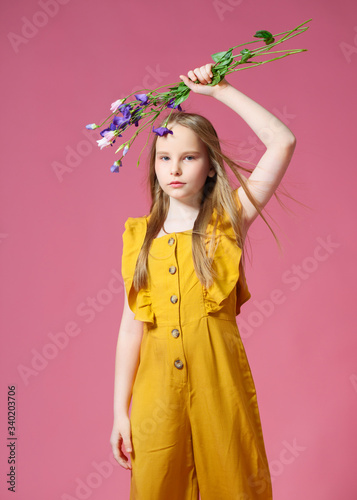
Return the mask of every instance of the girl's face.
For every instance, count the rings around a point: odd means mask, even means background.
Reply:
[[[208,176],[213,177],[215,173],[214,167],[210,168],[208,154],[205,145],[191,129],[175,123],[170,129],[174,133],[157,138],[155,162],[155,170],[158,181],[163,191],[171,197],[184,202],[193,206],[197,206],[197,201]],[[182,184],[175,186],[170,183],[177,182]]]

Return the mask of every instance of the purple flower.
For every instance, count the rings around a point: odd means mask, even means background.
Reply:
[[[129,118],[115,116],[111,125],[110,124],[110,129],[112,130],[123,129],[130,124],[130,116],[129,114]]]
[[[135,94],[136,99],[141,102],[142,107],[143,105],[147,105],[148,103],[148,98],[146,94]]]
[[[120,161],[115,161],[111,167],[110,168],[112,173],[117,172],[119,172],[119,166],[122,166],[122,162]]]
[[[176,99],[172,98],[167,105],[168,108],[179,109],[177,110],[182,111],[182,109],[179,103],[177,106],[174,106],[174,102],[175,100]]]
[[[111,128],[107,128],[103,130],[100,132],[100,135],[103,137],[105,137],[106,134],[111,131]]]
[[[131,116],[131,112],[130,110],[131,108],[129,104],[122,104],[118,109],[123,115],[123,117],[115,116],[111,125],[110,126],[110,130],[114,130],[121,129],[125,130],[126,127],[130,125]]]
[[[153,132],[157,134],[158,136],[162,136],[168,134],[168,133],[173,134],[173,132],[167,128],[165,127],[160,127],[155,129],[153,126]]]
[[[143,109],[139,106],[137,106],[133,111],[131,117],[132,117],[132,121],[135,125],[137,127],[139,123],[138,124],[139,120],[143,117],[140,114],[140,110]]]
[[[119,106],[118,110],[123,114],[124,118],[129,119],[130,119],[131,114],[130,110],[131,108],[130,104],[121,104],[123,105]]]
[[[86,128],[89,129],[93,130],[94,129],[98,128],[99,126],[94,123],[86,125]]]

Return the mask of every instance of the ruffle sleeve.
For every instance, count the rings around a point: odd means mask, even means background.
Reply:
[[[138,256],[145,238],[147,226],[145,217],[131,218],[130,216],[125,223],[125,230],[122,237],[123,241],[123,246],[121,270],[130,309],[134,312],[136,321],[137,320],[154,324],[155,320],[155,316],[152,309],[152,303],[150,291],[146,288],[142,288],[137,292],[133,285],[133,279]]]
[[[217,274],[212,285],[209,288],[203,287],[203,291],[207,313],[213,313],[218,311],[224,307],[224,301],[232,292],[236,287],[236,315],[240,314],[240,308],[251,296],[247,283],[241,259],[242,255],[242,250],[237,244],[234,231],[227,214],[225,214],[222,221],[216,228],[216,248],[213,263],[213,268]],[[209,237],[213,231],[214,219],[213,223],[209,223],[207,230]],[[214,218],[216,215],[216,210],[214,210]],[[205,242],[208,245],[209,238]]]

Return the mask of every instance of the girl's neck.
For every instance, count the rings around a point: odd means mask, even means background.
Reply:
[[[199,212],[199,207],[185,204],[176,199],[170,198],[170,204],[168,212],[166,219],[167,222],[181,222],[186,221],[189,225],[192,221],[192,226],[196,219]]]

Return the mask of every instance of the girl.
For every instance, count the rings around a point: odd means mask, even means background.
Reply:
[[[254,382],[236,321],[241,305],[251,297],[245,280],[243,248],[248,228],[260,213],[276,190],[290,162],[296,143],[293,133],[271,113],[232,86],[224,78],[218,85],[210,86],[213,62],[179,76],[193,92],[217,99],[240,115],[264,143],[267,149],[248,179],[238,173],[238,165],[222,153],[217,135],[211,123],[201,115],[171,111],[165,136],[155,136],[151,149],[149,178],[152,200],[149,216],[127,219],[123,236],[122,273],[125,285],[124,307],[118,339],[115,366],[114,423],[110,441],[114,456],[121,466],[131,470],[131,500],[197,500],[200,492],[201,500],[272,500],[272,488]],[[238,189],[232,191],[223,161],[229,166],[241,184]],[[131,454],[131,464],[123,450],[123,444],[127,454]]]

